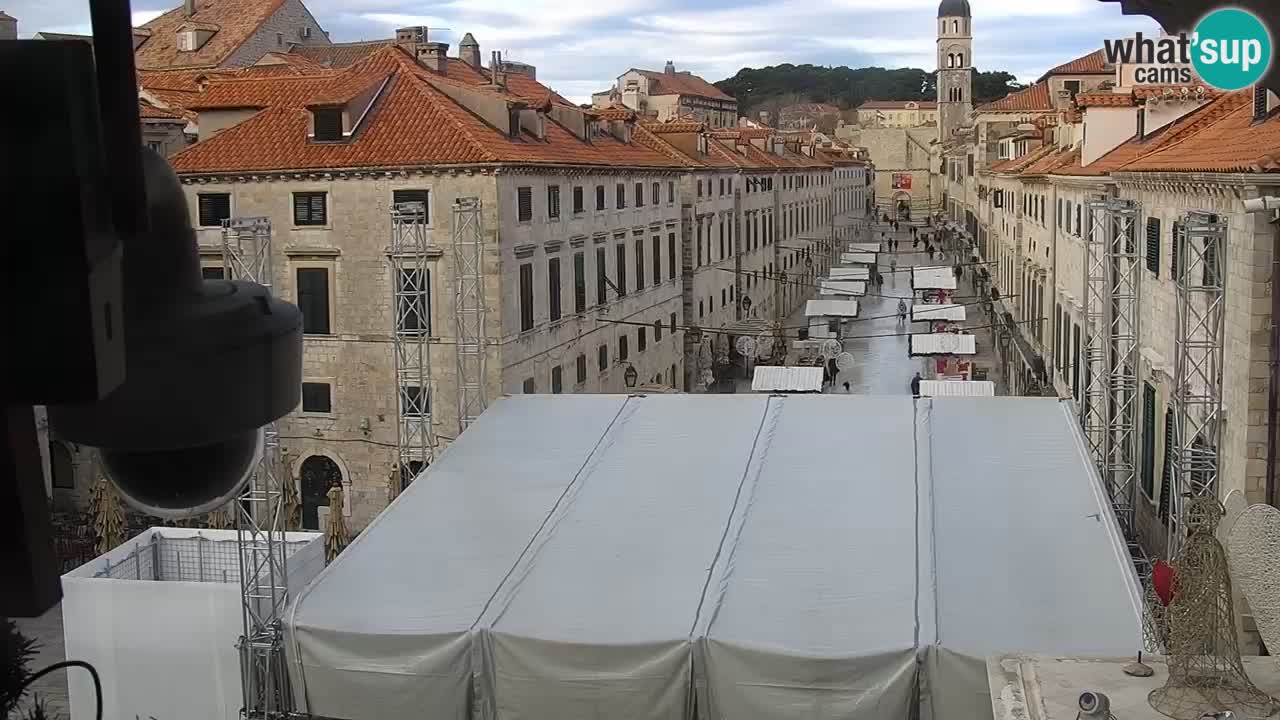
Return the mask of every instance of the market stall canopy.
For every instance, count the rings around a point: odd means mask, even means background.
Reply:
[[[922,397],[991,397],[995,395],[995,384],[991,381],[937,380],[923,380],[920,386],[920,393]]]
[[[821,392],[824,384],[823,369],[819,367],[805,366],[796,367],[776,366],[755,366],[752,384],[752,390],[756,392]]]
[[[912,321],[938,321],[961,322],[966,319],[966,306],[957,304],[937,304],[917,303],[912,305]]]
[[[824,295],[851,296],[860,296],[866,294],[866,283],[861,281],[851,281],[822,278],[819,282],[819,292]]]
[[[875,264],[877,255],[875,252],[846,252],[841,254],[841,263],[848,264]]]
[[[1127,656],[1142,647],[1141,596],[1123,540],[1068,404],[1049,398],[923,398],[845,395],[523,395],[499,399],[407,488],[306,590],[297,595],[285,620],[286,648],[298,710],[311,715],[383,720],[423,716],[460,720],[580,719],[681,720],[796,718],[879,720],[909,716],[921,667],[934,720],[990,717],[984,657],[1009,651]]]
[[[848,252],[856,252],[877,253],[881,248],[880,242],[850,242],[845,245]]]
[[[855,300],[815,299],[806,301],[805,314],[809,317],[844,317],[848,318],[857,317],[859,310],[859,303]]]
[[[833,267],[829,269],[828,274],[831,279],[838,280],[849,280],[868,281],[870,278],[870,269],[865,266],[858,266],[856,267]]]
[[[912,268],[912,284],[914,290],[954,290],[958,287],[953,268],[944,266],[920,266]]]
[[[913,356],[930,355],[976,355],[976,338],[973,334],[944,332],[940,333],[914,334],[909,336],[909,354]]]

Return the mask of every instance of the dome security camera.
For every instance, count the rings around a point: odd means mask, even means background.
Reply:
[[[1110,702],[1108,697],[1104,693],[1093,691],[1086,691],[1079,696],[1078,705],[1080,712],[1080,717],[1085,718],[1110,718]]]
[[[256,283],[202,279],[196,237],[179,180],[163,158],[152,150],[142,150],[150,231],[123,238],[123,284],[126,373],[124,384],[95,404],[49,406],[50,425],[66,440],[99,448],[105,472],[129,504],[151,515],[171,519],[196,516],[221,507],[244,489],[262,454],[262,427],[284,416],[299,404],[301,392],[302,315],[296,306],[273,298],[268,289]]]

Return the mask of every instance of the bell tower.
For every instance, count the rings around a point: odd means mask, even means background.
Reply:
[[[973,108],[973,70],[971,12],[969,0],[942,0],[938,14],[937,55],[938,69],[936,86],[939,114],[939,139],[945,141],[958,129],[965,125]]]

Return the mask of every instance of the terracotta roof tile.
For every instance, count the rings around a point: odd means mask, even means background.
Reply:
[[[938,106],[937,101],[927,101],[923,100],[917,101],[883,100],[867,100],[857,107],[858,110],[871,110],[875,109],[884,110],[903,110],[907,109],[936,110]],[[912,104],[918,106],[918,108],[907,108],[908,104]]]
[[[141,119],[186,121],[182,114],[169,110],[160,108],[145,101],[139,100],[139,114]]]
[[[408,62],[395,62],[391,79],[349,142],[317,143],[307,140],[308,116],[303,107],[329,88],[326,84],[342,84],[351,75],[361,76],[376,65],[357,64],[337,76],[315,76],[248,81],[230,80],[212,82],[205,96],[228,94],[229,107],[242,107],[250,99],[265,110],[173,156],[172,164],[179,173],[222,173],[485,164],[540,164],[667,168],[682,166],[673,156],[658,152],[642,143],[625,144],[610,136],[596,136],[588,144],[548,117],[545,140],[526,134],[511,139],[450,99],[424,78],[428,71],[418,68],[398,49],[393,49]]]
[[[668,95],[672,94],[697,96],[723,100],[733,100],[733,98],[702,78],[687,71],[681,71],[672,73],[633,69],[650,80],[649,95]]]
[[[394,40],[387,40],[341,43],[334,43],[327,45],[315,45],[295,47],[289,54],[299,56],[310,60],[318,65],[335,69],[342,69],[354,64],[365,58],[370,53],[394,44]]]
[[[1227,94],[1189,116],[1185,127],[1174,129],[1159,147],[1120,167],[1121,172],[1159,171],[1164,172],[1244,172],[1263,173],[1280,172],[1280,116],[1273,115],[1266,121],[1255,124],[1253,120],[1251,90],[1245,90]]]
[[[705,126],[702,121],[692,120],[681,120],[679,121],[670,121],[659,123],[644,123],[645,127],[650,131],[656,134],[675,133],[699,132],[703,130]]]
[[[1092,107],[1133,107],[1137,104],[1133,94],[1128,92],[1117,93],[1113,92],[1098,92],[1094,93],[1081,93],[1076,96],[1076,105],[1081,108]]]
[[[1047,78],[1054,75],[1103,74],[1110,74],[1114,72],[1114,67],[1107,64],[1104,49],[1099,49],[1090,53],[1058,66],[1045,73],[1038,82],[1041,82]]]
[[[135,51],[135,63],[140,70],[209,67],[218,67],[233,53],[243,45],[282,4],[284,0],[199,0],[194,15],[187,17],[182,6],[166,12],[142,26],[152,33]],[[199,49],[190,52],[178,51],[177,46],[177,31],[185,24],[218,29]]]
[[[1081,154],[1081,148],[1069,148],[1064,150],[1053,149],[1055,150],[1047,154],[1023,168],[1020,173],[1023,176],[1035,176],[1048,174],[1060,167],[1068,165],[1074,161],[1078,162]]]
[[[1210,100],[1223,96],[1223,91],[1207,86],[1200,85],[1184,86],[1146,85],[1133,88],[1133,94],[1135,98],[1145,100],[1155,97],[1169,97],[1175,99],[1182,97],[1182,91],[1185,89],[1189,98],[1203,97]]]
[[[1021,156],[993,165],[989,170],[994,173],[1017,174],[1057,151],[1054,145],[1043,145]]]
[[[998,100],[976,107],[975,112],[1048,112],[1053,110],[1047,82],[1041,81],[1028,88],[1012,93]]]

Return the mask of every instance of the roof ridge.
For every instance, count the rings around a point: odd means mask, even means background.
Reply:
[[[470,130],[453,115],[454,110],[470,114],[487,127],[492,127],[488,123],[465,107],[456,103],[450,98],[430,84],[426,79],[411,73],[411,78],[410,86],[417,92],[429,103],[432,110],[444,117],[472,148],[488,162],[494,162],[499,158],[489,150],[487,146],[472,134]],[[435,103],[448,103],[449,108],[443,108]],[[401,79],[401,73],[396,73],[396,80]]]
[[[1224,121],[1247,104],[1247,96],[1241,92],[1233,92],[1193,110],[1187,114],[1173,121],[1166,129],[1166,135],[1161,137],[1157,143],[1122,165],[1118,170],[1122,170],[1126,167],[1135,163],[1156,152],[1172,149],[1190,140],[1220,122]],[[1188,118],[1192,118],[1183,127],[1175,129],[1174,125]]]
[[[257,124],[266,122],[266,118],[290,112],[306,113],[305,110],[283,106],[273,106],[258,110],[251,116],[224,129],[220,132],[206,139],[188,146],[169,156],[169,162],[174,163],[175,171],[182,173],[175,163],[185,156],[208,152],[212,147],[215,152],[221,144],[226,144],[236,140],[237,136],[253,130]]]

